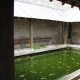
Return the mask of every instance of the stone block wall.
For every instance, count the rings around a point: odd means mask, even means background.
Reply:
[[[72,43],[75,44],[80,44],[80,23],[72,23]]]
[[[42,41],[42,39],[40,43],[40,41],[38,42],[34,42],[34,46],[37,45],[44,44],[45,45],[58,44],[62,42],[62,35],[61,37],[62,33],[61,35],[62,30],[61,32],[62,28],[61,30],[62,26],[62,23],[58,22],[47,21],[39,20],[33,20],[33,37],[36,38],[41,38],[39,37],[44,38],[52,38],[48,40],[50,41]],[[30,38],[29,37],[29,20],[25,19],[14,19],[14,39],[18,39],[22,37]],[[21,45],[17,44],[19,45],[15,45],[15,48],[20,48],[23,46]],[[29,43],[28,43],[24,45],[26,46],[25,47],[29,46]]]

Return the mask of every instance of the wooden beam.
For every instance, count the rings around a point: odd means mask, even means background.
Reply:
[[[13,13],[14,9],[13,10],[14,6],[14,0],[1,0],[0,3],[0,29],[1,27],[0,32],[0,80],[14,80],[14,27],[13,24],[14,26],[13,22],[14,14],[13,15],[14,11]]]
[[[65,22],[64,25],[64,44],[67,44],[67,26]]]
[[[71,4],[71,8],[73,8],[75,6],[76,2],[73,1]]]
[[[51,3],[53,0],[50,0]]]
[[[29,26],[30,38],[30,48],[34,49],[33,48],[33,20],[31,19],[29,19]]]

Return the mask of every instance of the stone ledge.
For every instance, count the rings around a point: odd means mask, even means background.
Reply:
[[[20,49],[14,50],[14,57],[25,56],[23,55],[35,54],[33,53],[37,54],[43,52],[49,51],[54,50],[52,51],[56,50],[63,49],[67,47],[67,45],[61,45],[55,46],[51,45],[49,46],[48,46],[45,48],[35,50],[33,49]]]
[[[76,80],[80,78],[80,69],[77,70],[70,74],[65,76],[65,77],[58,79],[61,80]]]

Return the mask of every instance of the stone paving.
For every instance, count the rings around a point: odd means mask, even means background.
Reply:
[[[67,47],[71,47],[75,49],[80,50],[80,45],[77,45],[67,44]]]
[[[76,79],[80,77],[80,69],[78,70],[77,70],[72,73],[61,78],[58,80],[80,80],[80,79]]]
[[[72,48],[80,50],[80,45],[67,44],[63,44],[65,45],[49,45],[45,47],[47,48],[36,49],[36,50],[28,48],[20,49],[15,49],[14,52],[14,56],[20,56],[30,54],[41,52],[43,52],[51,50],[55,50],[64,48],[68,47],[72,47]]]
[[[65,48],[67,47],[66,43],[65,45],[59,45],[55,46],[57,45],[50,45],[45,47],[47,48],[36,49],[36,50],[28,48],[22,49],[18,49],[14,50],[14,56],[17,57],[15,56],[20,56],[30,54],[37,53],[38,55],[39,52],[43,52],[51,50],[56,50],[60,49]]]
[[[15,49],[14,52],[14,56],[18,56],[30,54],[35,53],[42,52],[50,50],[55,50],[64,48],[68,47],[72,47],[72,48],[80,50],[80,45],[67,44],[63,44],[65,45],[49,45],[45,47],[47,48],[36,49],[36,50],[28,48],[20,49]]]

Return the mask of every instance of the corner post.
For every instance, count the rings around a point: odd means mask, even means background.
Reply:
[[[30,48],[33,49],[33,20],[31,19],[29,19],[29,26],[30,38]]]
[[[67,44],[67,23],[64,23],[64,37],[63,35],[64,40],[64,44]]]

